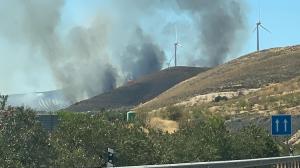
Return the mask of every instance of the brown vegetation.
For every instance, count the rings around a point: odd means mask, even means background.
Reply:
[[[180,83],[176,85],[154,99],[139,106],[137,109],[150,110],[178,103],[199,95],[214,92],[237,91],[240,89],[260,88],[271,83],[277,83],[289,80],[300,75],[300,46],[294,46],[292,47],[287,47],[270,49],[259,52],[252,53],[216,67]]]

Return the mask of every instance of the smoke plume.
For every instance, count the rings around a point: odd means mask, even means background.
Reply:
[[[65,48],[60,52],[58,59],[50,59],[49,61],[60,85],[64,86],[65,95],[70,99],[73,97],[79,97],[79,99],[87,98],[112,89],[116,87],[116,83],[117,73],[109,61],[109,57],[105,50],[107,46],[107,37],[108,23],[105,19],[97,17],[88,27],[76,27],[71,29],[65,40],[64,44]]]
[[[176,0],[162,1],[158,0],[118,1],[109,1],[106,9],[99,7],[98,11],[82,25],[75,25],[68,29],[63,29],[62,15],[66,2],[62,0],[53,0],[49,1],[39,0],[1,0],[0,11],[0,40],[5,39],[8,44],[26,46],[29,51],[27,59],[31,61],[28,67],[35,67],[37,58],[45,59],[57,86],[62,89],[66,98],[72,102],[80,100],[111,90],[124,83],[126,78],[135,79],[139,77],[159,70],[164,67],[167,50],[174,45],[175,33],[165,34],[162,29],[175,22],[178,27],[184,27],[187,23],[170,19],[172,15],[178,15],[182,20],[186,19],[196,23],[190,31],[180,31],[185,36],[196,40],[186,41],[182,50],[186,50],[185,55],[192,55],[193,59],[186,61],[194,64],[199,60],[206,60],[206,66],[221,64],[241,43],[239,37],[245,26],[244,20],[243,5],[240,1],[234,0]],[[183,54],[181,58],[188,59]],[[197,46],[192,49],[188,46]]]
[[[109,58],[105,51],[107,40],[107,31],[109,23],[106,18],[96,17],[92,23],[86,27],[80,26],[72,28],[65,37],[59,34],[58,29],[61,17],[61,9],[64,4],[63,0],[44,1],[36,0],[23,1],[21,0],[11,0],[7,7],[12,7],[7,9],[7,16],[12,16],[11,20],[6,20],[3,32],[7,32],[11,35],[7,39],[19,42],[23,42],[30,45],[32,55],[42,56],[47,60],[51,69],[57,85],[62,89],[67,99],[72,102],[93,96],[102,92],[110,90],[116,87],[116,81],[117,73],[110,63]],[[4,20],[9,18],[0,18]],[[14,28],[11,32],[10,28]]]
[[[165,58],[164,52],[154,43],[153,42],[150,37],[145,36],[140,28],[137,28],[132,39],[131,44],[128,45],[125,50],[121,58],[122,60],[122,69],[126,74],[127,79],[136,79],[141,76],[157,71],[158,71],[162,68]]]
[[[241,41],[239,40],[239,36],[242,36],[244,34],[245,26],[245,15],[243,11],[245,10],[241,1],[233,0],[177,0],[178,5],[181,10],[187,11],[191,14],[193,19],[196,23],[196,34],[199,39],[199,48],[201,48],[202,52],[208,59],[208,65],[214,66],[224,62],[225,58],[233,51],[234,51]]]

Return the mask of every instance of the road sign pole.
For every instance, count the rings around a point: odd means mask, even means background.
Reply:
[[[286,138],[286,142],[288,151],[288,155],[291,155],[290,146],[288,141],[289,139],[288,135]]]

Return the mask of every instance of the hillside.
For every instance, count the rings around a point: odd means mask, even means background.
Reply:
[[[147,101],[157,96],[171,87],[178,83],[194,76],[209,69],[208,68],[186,67],[172,67],[143,77],[135,81],[132,81],[124,86],[118,88],[109,92],[104,93],[86,100],[74,104],[67,108],[67,110],[74,111],[93,111],[100,110],[104,108],[112,108],[131,107]]]
[[[291,114],[293,117],[293,134],[299,132],[296,140],[300,145],[300,133],[299,129],[300,113],[300,75],[290,80],[279,83],[266,85],[258,89],[248,89],[250,90],[243,89],[242,91],[234,92],[225,92],[211,93],[197,96],[173,105],[153,110],[149,114],[149,111],[145,111],[149,118],[149,123],[152,127],[164,130],[164,131],[173,132],[177,130],[180,122],[197,120],[201,120],[213,115],[216,116],[221,116],[225,119],[230,130],[238,130],[252,123],[265,127],[270,132],[270,116],[277,114]],[[214,101],[216,96],[226,96],[228,100]]]
[[[63,94],[62,90],[51,90],[53,91],[37,92],[21,94],[13,94],[9,95],[8,100],[8,104],[14,106],[24,106],[29,107],[40,112],[53,111],[55,111],[69,106],[70,102],[66,100],[66,99]]]
[[[277,83],[289,80],[300,75],[300,45],[288,47],[274,48],[252,53],[218,66],[203,73],[201,73],[194,77],[180,83],[176,85],[152,100],[139,106],[138,109],[147,110],[163,107],[185,101],[197,96],[214,92],[235,92],[242,89],[249,89],[258,88],[271,83]]]

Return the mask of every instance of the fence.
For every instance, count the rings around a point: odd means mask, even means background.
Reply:
[[[173,164],[155,165],[130,166],[127,166],[127,168],[164,168],[168,167],[175,168],[252,168],[256,167],[281,168],[300,168],[300,155],[298,156],[274,157],[270,158],[264,158],[252,159],[240,160],[220,161],[206,162],[186,163]]]

